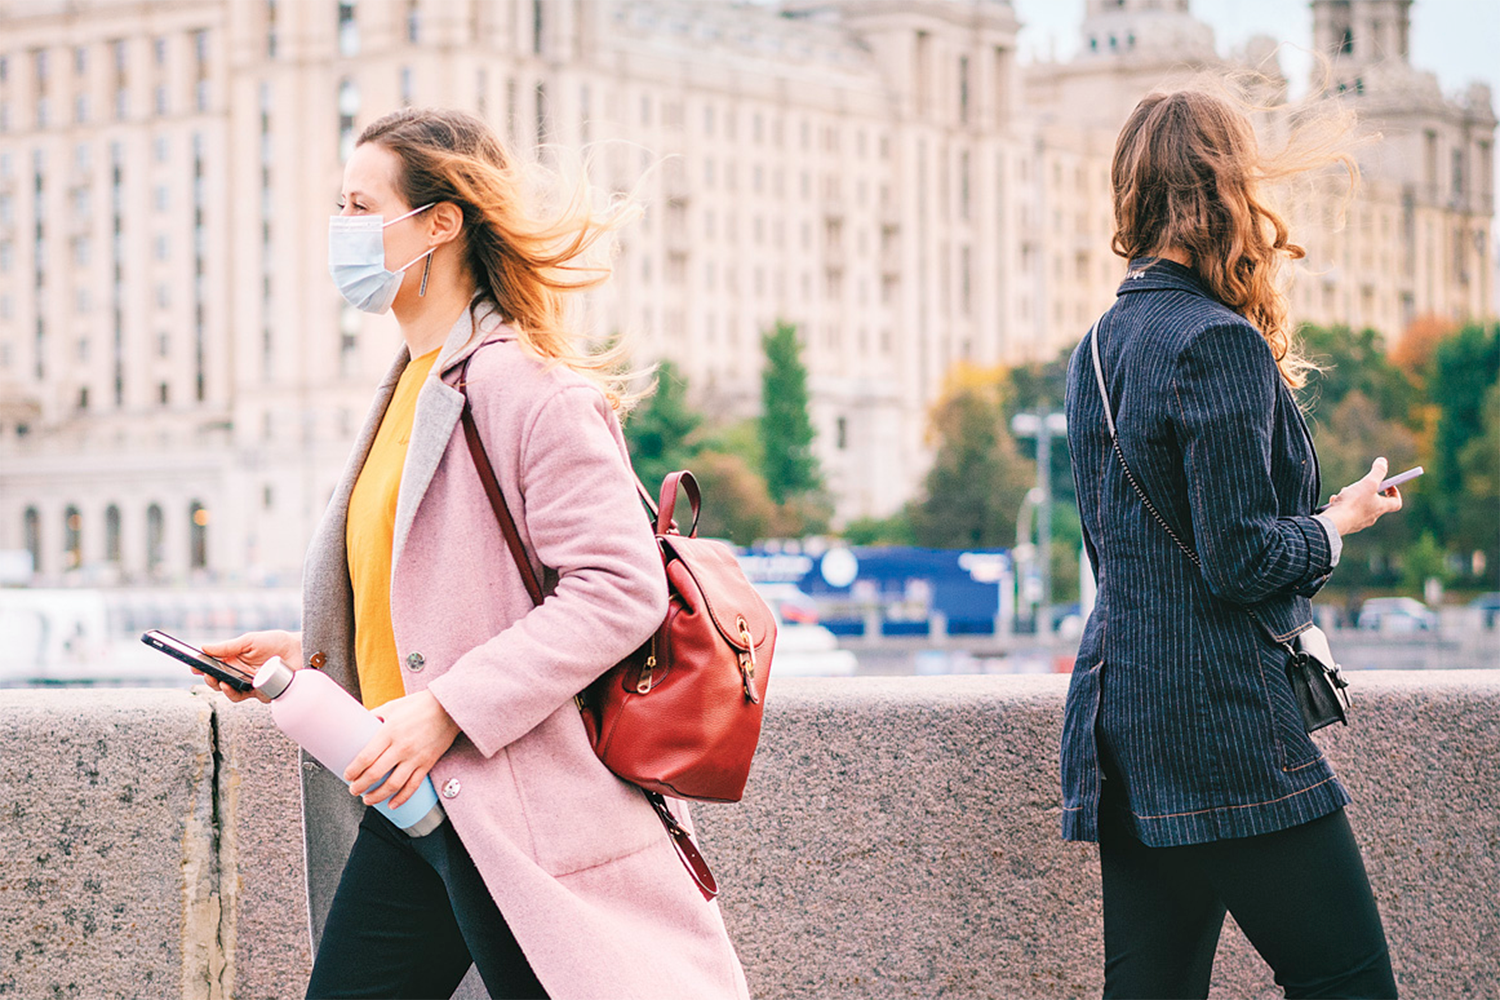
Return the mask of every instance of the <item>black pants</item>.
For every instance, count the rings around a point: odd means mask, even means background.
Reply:
[[[451,996],[471,964],[475,964],[491,997],[530,1000],[547,996],[449,821],[424,838],[409,838],[373,807],[367,808],[352,852],[340,879],[306,992],[309,998],[434,998]]]
[[[1342,810],[1296,827],[1264,835],[1178,847],[1148,848],[1136,840],[1119,808],[1101,808],[1100,854],[1103,888],[1106,998],[1202,998],[1208,995],[1212,965],[1226,908],[1267,963],[1287,997],[1392,998],[1397,995],[1383,928],[1356,842]]]

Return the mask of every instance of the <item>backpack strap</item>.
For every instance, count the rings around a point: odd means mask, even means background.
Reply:
[[[467,373],[472,354],[464,360],[456,386],[464,400],[461,418],[467,445],[478,475],[507,545],[513,557],[527,591],[534,604],[539,605],[545,600],[539,580],[522,544],[516,524],[507,504],[480,438],[467,391]]]

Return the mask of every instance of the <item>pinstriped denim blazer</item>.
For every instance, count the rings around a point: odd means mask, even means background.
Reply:
[[[1085,542],[1098,579],[1096,605],[1085,627],[1066,704],[1061,753],[1064,837],[1073,840],[1097,840],[1103,758],[1122,791],[1136,835],[1148,846],[1168,846],[1255,835],[1297,825],[1338,809],[1350,800],[1304,728],[1284,669],[1288,653],[1267,634],[1290,638],[1311,624],[1310,599],[1331,572],[1331,545],[1322,525],[1311,516],[1322,489],[1311,438],[1263,336],[1249,322],[1214,299],[1191,269],[1166,261],[1137,260],[1095,330],[1122,449],[1147,495],[1203,562],[1199,571],[1137,498],[1112,450],[1086,336],[1071,358],[1067,388],[1068,438]],[[1251,605],[1268,630],[1244,613]]]

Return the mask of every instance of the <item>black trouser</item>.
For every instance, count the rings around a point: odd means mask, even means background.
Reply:
[[[434,998],[451,996],[471,964],[476,965],[490,997],[528,1000],[547,996],[449,821],[424,838],[409,838],[373,807],[367,808],[353,849],[342,874],[306,991],[309,998]]]
[[[1153,848],[1142,845],[1132,834],[1120,809],[1101,808],[1100,854],[1103,889],[1106,998],[1202,998],[1208,995],[1211,970],[1226,908],[1270,967],[1287,997],[1394,998],[1396,988],[1382,925],[1358,848],[1343,810],[1292,828],[1258,836],[1184,846]]]

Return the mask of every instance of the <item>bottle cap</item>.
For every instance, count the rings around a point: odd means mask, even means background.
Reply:
[[[252,686],[256,692],[268,699],[274,699],[280,696],[291,683],[295,673],[277,657],[271,657],[257,672],[252,682]]]

